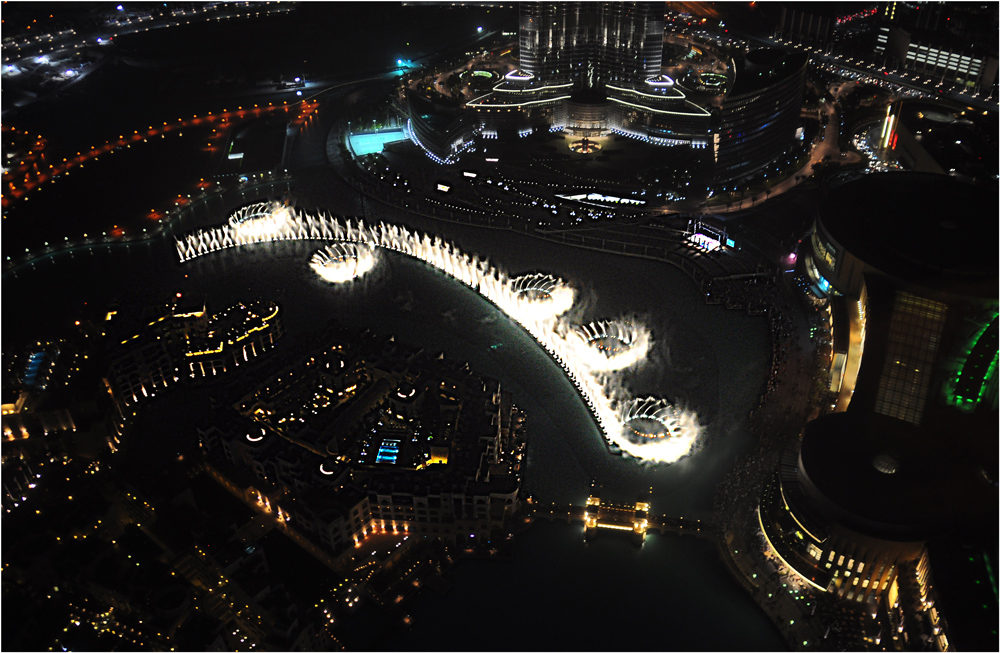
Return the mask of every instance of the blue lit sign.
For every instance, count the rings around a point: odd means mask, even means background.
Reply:
[[[376,459],[376,463],[386,463],[395,464],[399,453],[399,440],[391,439],[387,439],[382,441],[381,445],[379,447]]]

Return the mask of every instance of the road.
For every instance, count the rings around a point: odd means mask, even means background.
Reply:
[[[996,99],[989,97],[981,98],[978,93],[972,95],[950,91],[944,91],[936,86],[925,86],[907,78],[907,73],[899,74],[883,70],[875,70],[874,64],[865,65],[850,63],[831,55],[806,48],[812,61],[834,66],[867,79],[872,83],[884,82],[934,97],[947,99],[988,111],[997,111],[999,107]],[[745,39],[767,47],[786,49],[794,46],[769,38],[740,35]]]
[[[108,20],[101,27],[83,34],[70,29],[59,33],[17,37],[4,44],[3,51],[4,63],[10,63],[19,59],[52,54],[58,56],[71,49],[76,50],[110,42],[113,38],[128,34],[189,24],[193,21],[200,22],[254,16],[264,13],[286,13],[293,10],[292,5],[267,7],[251,6],[230,8],[224,5],[210,5],[195,9],[174,9],[169,13],[134,15],[123,14],[119,20]]]

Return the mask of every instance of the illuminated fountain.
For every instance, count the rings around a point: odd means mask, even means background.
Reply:
[[[569,338],[569,343],[573,345],[577,358],[586,362],[588,368],[593,372],[622,370],[644,361],[650,345],[650,334],[648,328],[626,321],[618,320],[612,321],[604,320],[575,327],[572,332],[576,339]]]
[[[511,280],[510,285],[515,296],[520,311],[534,314],[536,318],[555,317],[563,314],[573,306],[575,299],[575,292],[572,287],[552,275],[540,273],[521,275]]]
[[[370,244],[362,244],[338,242],[332,245],[327,246],[315,253],[310,260],[310,267],[321,277],[325,280],[332,283],[343,283],[361,277],[372,269],[376,262],[376,255],[374,247]]]
[[[647,461],[674,462],[690,452],[701,431],[695,414],[678,409],[661,399],[634,400],[622,391],[614,372],[643,361],[650,345],[649,329],[624,321],[602,321],[579,327],[562,315],[574,305],[575,291],[569,284],[551,275],[536,273],[510,278],[505,272],[439,238],[387,223],[366,224],[362,219],[339,219],[326,214],[310,215],[276,203],[263,203],[244,208],[224,226],[197,231],[175,241],[181,262],[217,251],[261,242],[291,240],[322,240],[337,243],[315,254],[310,265],[323,277],[342,267],[360,269],[365,252],[380,247],[416,258],[473,288],[522,327],[549,353],[580,393],[610,448]],[[649,419],[658,424],[656,437],[637,436]]]
[[[238,210],[230,217],[229,224],[233,231],[234,237],[241,240],[266,240],[281,233],[291,216],[291,211],[288,207],[278,202],[265,202],[243,207]]]
[[[630,454],[645,457],[652,453],[652,458],[658,460],[675,460],[689,453],[696,440],[700,430],[692,414],[681,410],[664,399],[652,397],[634,399],[622,404],[620,414],[624,444],[620,444],[623,450]]]

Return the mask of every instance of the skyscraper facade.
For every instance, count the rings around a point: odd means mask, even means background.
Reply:
[[[884,173],[866,176],[835,188],[825,197],[805,252],[805,269],[820,291],[831,294],[831,306],[842,304],[843,311],[832,313],[835,354],[831,371],[840,406],[869,410],[920,426],[949,406],[964,412],[996,409],[998,403],[996,358],[997,306],[996,250],[990,242],[969,237],[981,217],[996,209],[994,194],[946,175],[918,173]]]
[[[480,113],[483,135],[490,138],[504,132],[523,136],[534,130],[562,130],[572,136],[599,138],[615,132],[658,145],[686,145],[696,148],[707,149],[711,113],[689,101],[673,80],[661,73],[664,26],[662,4],[626,2],[578,2],[556,3],[527,2],[520,4],[520,65],[489,93],[466,103]]]
[[[743,59],[735,62],[736,78],[723,101],[718,132],[716,159],[716,180],[723,182],[749,176],[769,165],[787,152],[792,144],[799,121],[799,113],[804,93],[807,56],[800,52],[787,52],[775,49],[762,49],[749,52]]]
[[[971,238],[983,216],[995,211],[995,190],[939,174],[894,172],[866,175],[830,189],[819,206],[813,233],[802,253],[818,294],[829,294],[832,335],[830,390],[837,393],[836,412],[813,419],[784,451],[782,459],[760,492],[755,532],[763,536],[768,557],[788,567],[788,585],[830,598],[830,604],[865,606],[871,618],[871,632],[895,649],[954,650],[983,648],[976,637],[997,637],[966,627],[956,645],[947,620],[971,611],[964,602],[981,580],[993,575],[988,566],[961,579],[949,577],[950,594],[940,582],[956,560],[972,562],[996,550],[997,478],[996,431],[998,398],[998,288],[995,245],[988,239]]]
[[[571,82],[588,87],[611,83],[640,82],[660,74],[663,36],[663,7],[652,3],[577,2],[561,3],[529,2],[521,4],[520,25],[521,70],[547,82]]]

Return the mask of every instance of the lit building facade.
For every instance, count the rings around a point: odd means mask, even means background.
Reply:
[[[972,352],[987,352],[996,342],[997,307],[996,252],[988,241],[967,238],[982,214],[993,210],[994,198],[988,190],[942,175],[910,173],[884,173],[868,176],[833,189],[824,201],[806,248],[804,265],[818,292],[830,295],[832,304],[842,304],[844,311],[832,311],[834,339],[843,341],[843,358],[833,358],[833,377],[842,381],[833,391],[839,391],[838,411],[858,401],[875,411],[921,425],[927,411],[943,403],[970,412],[997,407],[997,371],[993,356],[982,360]]]
[[[278,305],[262,301],[235,305],[211,316],[204,306],[189,310],[179,309],[177,305],[167,306],[158,316],[148,315],[145,323],[132,334],[122,338],[112,355],[105,385],[112,399],[112,409],[109,420],[113,446],[119,444],[126,430],[137,412],[137,404],[185,378],[195,379],[212,376],[236,369],[274,346],[284,332]]]
[[[652,3],[590,3],[586,2],[554,3],[529,2],[520,4],[520,68],[511,72],[491,92],[466,103],[480,115],[483,137],[524,136],[542,129],[560,130],[582,138],[597,138],[614,133],[632,137],[657,145],[688,145],[699,149],[708,147],[711,113],[688,100],[672,79],[661,74],[663,34],[663,6]]]
[[[378,532],[423,535],[468,547],[501,534],[519,505],[520,458],[524,443],[524,416],[496,381],[482,379],[461,366],[400,346],[390,340],[364,339],[341,333],[335,343],[296,356],[300,362],[282,369],[243,397],[212,426],[198,431],[210,465],[239,486],[236,490],[246,501],[279,516],[306,539],[330,554],[337,554]]]
[[[887,435],[899,426],[883,418],[859,420],[847,412],[815,420],[807,426],[801,442],[797,442],[784,453],[781,464],[764,489],[760,500],[759,523],[770,548],[816,590],[832,592],[843,599],[857,602],[876,601],[895,580],[899,563],[920,557],[928,526],[910,515],[912,522],[892,523],[911,507],[912,496],[890,511],[882,503],[918,488],[921,479],[913,466],[900,463],[900,457],[913,449],[913,432],[893,438]]]
[[[802,45],[824,49],[831,48],[840,38],[843,32],[872,20],[877,16],[877,9],[870,7],[861,8],[857,5],[848,4],[842,5],[829,5],[818,3],[812,3],[806,6],[782,6],[775,27],[774,36],[779,39],[790,41]]]
[[[803,257],[816,292],[830,296],[834,346],[830,362],[837,410],[807,424],[801,437],[786,449],[779,465],[759,496],[758,523],[767,554],[787,567],[803,590],[830,594],[849,604],[864,606],[884,629],[871,642],[892,639],[894,649],[950,650],[948,628],[936,602],[931,543],[947,536],[976,550],[994,533],[997,507],[995,445],[998,346],[996,252],[992,242],[973,242],[964,235],[996,204],[994,192],[943,175],[884,173],[868,175],[832,189],[823,201]]]
[[[520,4],[520,48],[521,70],[546,83],[570,82],[578,86],[592,87],[612,83],[629,83],[660,75],[663,35],[663,6],[652,3],[620,2],[565,2],[559,3],[525,2]]]
[[[208,317],[204,306],[184,310],[175,305],[165,308],[159,316],[148,315],[146,323],[131,332],[126,332],[111,355],[110,368],[105,383],[112,400],[112,410],[109,416],[113,446],[118,446],[137,411],[137,404],[155,395],[157,391],[171,386],[180,380],[182,359],[189,339],[204,333]]]
[[[789,569],[791,582],[812,593],[827,593],[846,603],[864,607],[884,625],[876,640],[893,640],[895,649],[950,650],[947,624],[938,607],[928,540],[996,517],[996,494],[983,472],[980,458],[966,450],[942,450],[937,434],[891,417],[854,410],[818,418],[806,426],[801,441],[795,441],[784,453],[778,469],[764,486],[758,504],[758,523],[764,539],[766,555]]]
[[[723,183],[753,175],[782,158],[794,145],[804,90],[807,55],[770,49],[755,50],[731,64],[735,77],[717,113],[691,100],[672,78],[662,73],[663,6],[651,3],[528,3],[520,4],[520,67],[507,73],[491,91],[467,101],[464,108],[476,111],[481,130],[475,135],[484,139],[525,137],[537,131],[564,131],[568,136],[591,139],[617,135],[631,137],[656,146],[685,146],[710,153],[715,163],[716,180]],[[411,138],[438,162],[448,162],[473,140],[471,135],[459,136],[458,121],[437,118],[411,129]],[[412,114],[420,102],[410,99],[411,122],[418,123]]]
[[[412,90],[407,92],[407,110],[408,114],[407,131],[409,138],[437,163],[452,163],[464,151],[472,147],[476,136],[480,129],[480,121],[474,113],[462,110],[456,105],[440,101],[434,101]]]
[[[879,30],[875,52],[878,59],[893,63],[906,71],[957,85],[965,92],[988,92],[997,84],[998,60],[996,56],[978,54],[969,50],[937,45],[932,41],[916,39],[900,28],[882,26]]]
[[[190,339],[184,355],[188,375],[192,378],[211,376],[231,370],[272,348],[284,332],[278,306],[272,302],[259,301],[245,304],[239,303],[211,316],[206,323],[204,333]]]
[[[887,2],[880,9],[879,18],[881,23],[874,52],[877,61],[897,66],[901,69],[957,86],[965,92],[988,93],[996,88],[998,67],[997,44],[997,3],[931,3]]]
[[[734,81],[723,99],[718,128],[714,135],[715,161],[715,178],[717,182],[725,182],[750,176],[767,167],[786,154],[794,143],[805,86],[805,75],[808,58],[805,53],[767,48],[751,51],[732,65],[736,72]]]

